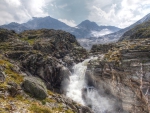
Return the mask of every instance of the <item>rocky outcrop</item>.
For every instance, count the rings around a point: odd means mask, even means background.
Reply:
[[[77,63],[87,58],[88,54],[84,48],[82,48],[76,40],[74,36],[66,32],[59,30],[46,30],[46,29],[26,31],[17,35],[14,31],[2,30],[0,40],[0,103],[1,109],[0,107],[0,112],[31,112],[68,112],[73,113],[71,112],[82,113],[86,112],[88,113],[92,113],[90,108],[82,106],[67,98],[57,93],[66,93],[65,85],[69,83],[69,76],[72,75],[70,71],[74,63]]]
[[[150,111],[150,74],[149,76],[150,70],[150,55],[149,50],[150,52],[149,44],[150,40],[148,39],[140,39],[142,40],[127,41],[121,42],[116,44],[116,47],[112,48],[113,49],[106,53],[103,59],[97,58],[99,59],[95,60],[89,62],[87,72],[86,72],[88,84],[96,87],[101,95],[104,95],[110,99],[110,102],[114,101],[115,104],[114,109],[118,109],[114,112],[118,112],[125,113],[123,112],[132,113],[149,113]],[[117,105],[118,107],[115,106]]]
[[[74,113],[94,113],[90,108],[86,106],[82,106],[79,104],[78,104],[74,101],[69,98],[68,98],[63,95],[52,95],[51,98],[54,98],[58,101],[56,102],[61,102],[65,105],[69,107],[69,108],[73,110]]]
[[[28,71],[29,73],[28,75],[30,76],[31,75],[39,77],[43,80],[44,80],[44,81],[49,89],[54,90],[58,92],[61,92],[61,83],[63,80],[64,79],[69,79],[68,75],[69,77],[70,75],[70,71],[65,67],[61,64],[62,62],[53,57],[47,56],[41,55],[43,54],[37,54],[29,53],[27,54],[23,57],[21,58],[22,62],[22,69]]]
[[[34,40],[33,45],[34,50],[39,51],[41,52],[57,58],[58,59],[62,59],[66,62],[68,66],[71,66],[73,63],[73,61],[77,63],[78,62],[83,61],[86,57],[87,59],[88,54],[84,48],[80,46],[80,45],[75,38],[75,36],[71,35],[71,34],[64,31],[58,30],[50,30],[43,29],[39,30],[34,30],[26,31],[20,34],[20,37],[25,40],[29,40],[27,41],[31,42],[31,39],[33,42]],[[66,61],[66,58],[67,56],[69,61]],[[26,38],[27,36],[27,39]]]
[[[56,92],[61,92],[62,82],[66,81],[67,83],[69,77],[69,70],[67,70],[68,72],[62,72],[64,68],[68,69],[69,67],[70,71],[74,63],[77,63],[84,60],[86,58],[87,58],[88,54],[84,48],[79,45],[79,44],[73,35],[64,31],[58,30],[52,30],[42,29],[40,30],[30,30],[23,32],[18,35],[14,33],[15,38],[11,41],[3,42],[0,43],[0,47],[3,52],[7,58],[14,60],[20,64],[22,71],[23,71],[28,74],[27,75],[31,76],[31,75],[39,77],[44,81],[49,89],[52,89],[58,91]],[[66,73],[67,75],[62,74],[62,73]]]
[[[25,91],[30,94],[34,97],[41,99],[44,99],[48,96],[46,87],[44,83],[45,82],[41,82],[43,81],[36,77],[25,77],[23,82],[22,85],[22,86],[24,90]]]
[[[24,70],[23,69],[17,61],[16,59],[11,60],[5,57],[5,55],[0,55],[0,67],[1,77],[3,81],[0,82],[0,103],[1,109],[0,107],[0,112],[10,112],[14,113],[19,112],[46,112],[51,113],[58,112],[81,113],[85,113],[85,111],[88,113],[93,113],[90,109],[90,108],[83,106],[80,105],[68,98],[63,95],[58,94],[54,92],[51,91],[53,90],[48,90],[44,84],[47,83],[40,82],[44,80],[42,80],[36,76],[33,77],[31,73],[27,72],[27,70],[28,69]],[[64,77],[63,81],[68,80],[68,76],[70,75],[69,69],[65,67],[61,67],[60,70],[60,76],[64,76]],[[20,54],[19,57],[15,57],[20,61],[21,59]],[[24,55],[26,54],[23,51]],[[32,54],[30,53],[29,57]],[[53,76],[51,76],[53,79],[54,74]],[[26,95],[25,91],[26,92],[28,93]],[[34,66],[32,68],[35,66],[32,64],[30,64]],[[50,59],[53,60],[55,59]],[[46,99],[45,97],[46,94]],[[32,98],[35,97],[37,98]]]
[[[5,29],[1,29],[0,27],[0,41],[2,42],[14,39],[16,35],[15,31],[10,31]]]
[[[97,55],[98,54],[102,54],[106,53],[114,47],[115,47],[115,44],[100,44],[98,45],[93,45],[90,52],[93,54]]]

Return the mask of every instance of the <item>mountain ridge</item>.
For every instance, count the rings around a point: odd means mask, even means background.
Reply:
[[[149,38],[150,36],[150,32],[149,34],[150,28],[150,20],[149,20],[145,22],[136,26],[129,30],[125,32],[119,40],[119,41],[126,40],[134,39],[145,38]]]
[[[117,42],[121,37],[124,33],[138,25],[142,23],[146,22],[150,20],[150,13],[148,14],[133,24],[128,27],[127,27],[116,32],[105,35],[98,37],[92,37],[85,39],[78,39],[78,40],[81,44],[81,45],[87,49],[89,49],[93,46],[91,45],[98,44],[103,44]]]
[[[111,32],[115,32],[121,29],[113,26],[99,26],[94,22],[89,21],[91,20],[86,20],[82,22],[78,25],[75,27],[71,27],[64,23],[56,19],[49,16],[46,17],[33,17],[31,21],[30,19],[28,22],[20,24],[16,23],[15,22],[15,27],[13,27],[14,22],[13,22],[9,24],[0,26],[0,28],[4,28],[10,30],[14,30],[19,33],[24,31],[25,30],[40,29],[44,29],[42,28],[48,29],[63,30],[68,32],[76,36],[76,38],[86,38],[93,37],[92,31],[96,31],[99,32],[104,29],[107,29],[111,31]]]
[[[125,28],[118,31],[117,32],[106,35],[102,36],[104,37],[100,37],[98,38],[105,38],[105,37],[112,38],[117,38],[118,36],[118,39],[127,31],[133,28],[137,25],[142,24],[140,23],[147,22],[149,19],[150,21],[150,13],[148,14],[136,22]]]

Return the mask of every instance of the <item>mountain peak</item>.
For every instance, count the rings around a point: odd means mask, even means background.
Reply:
[[[81,22],[91,23],[91,21],[89,20],[85,20]]]
[[[99,26],[94,22],[89,21],[91,20],[85,20],[81,22],[77,27],[82,28],[86,28],[84,27],[89,28],[98,28]]]
[[[98,26],[96,23],[89,20],[85,20],[83,21],[78,25],[89,24],[93,24],[94,26],[94,24]]]
[[[64,23],[59,21],[58,20],[53,18],[49,16],[45,16],[47,17],[34,17],[29,21],[28,22],[23,24],[25,26],[31,29],[39,29],[43,28],[50,29],[56,29],[56,30],[60,29],[65,30],[65,29],[69,29],[70,27]]]
[[[53,17],[47,16],[45,17],[32,17],[32,19],[51,19]]]
[[[6,25],[19,25],[21,24],[14,22],[12,22],[8,24]]]

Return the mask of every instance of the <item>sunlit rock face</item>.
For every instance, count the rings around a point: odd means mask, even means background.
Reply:
[[[95,86],[98,90],[100,94],[105,96],[110,100],[115,102],[118,106],[116,109],[121,112],[134,113],[149,113],[150,109],[150,56],[150,45],[149,47],[150,40],[148,39],[143,39],[139,40],[129,41],[124,41],[116,44],[116,46],[114,47],[109,51],[105,54],[103,59],[98,58],[97,60],[93,60],[89,61],[87,68],[86,74],[86,78],[88,82],[89,85],[91,85]]]

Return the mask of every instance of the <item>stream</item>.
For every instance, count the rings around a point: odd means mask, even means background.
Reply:
[[[109,102],[107,99],[99,95],[98,91],[92,86],[88,86],[86,82],[85,77],[86,75],[85,74],[87,67],[88,62],[91,60],[97,59],[97,57],[92,57],[88,59],[87,59],[82,62],[75,65],[74,64],[73,70],[74,70],[71,76],[70,77],[70,82],[67,88],[67,91],[66,96],[70,98],[78,103],[82,104],[82,105],[91,107],[94,112],[95,113],[107,113],[107,110],[110,109]]]

